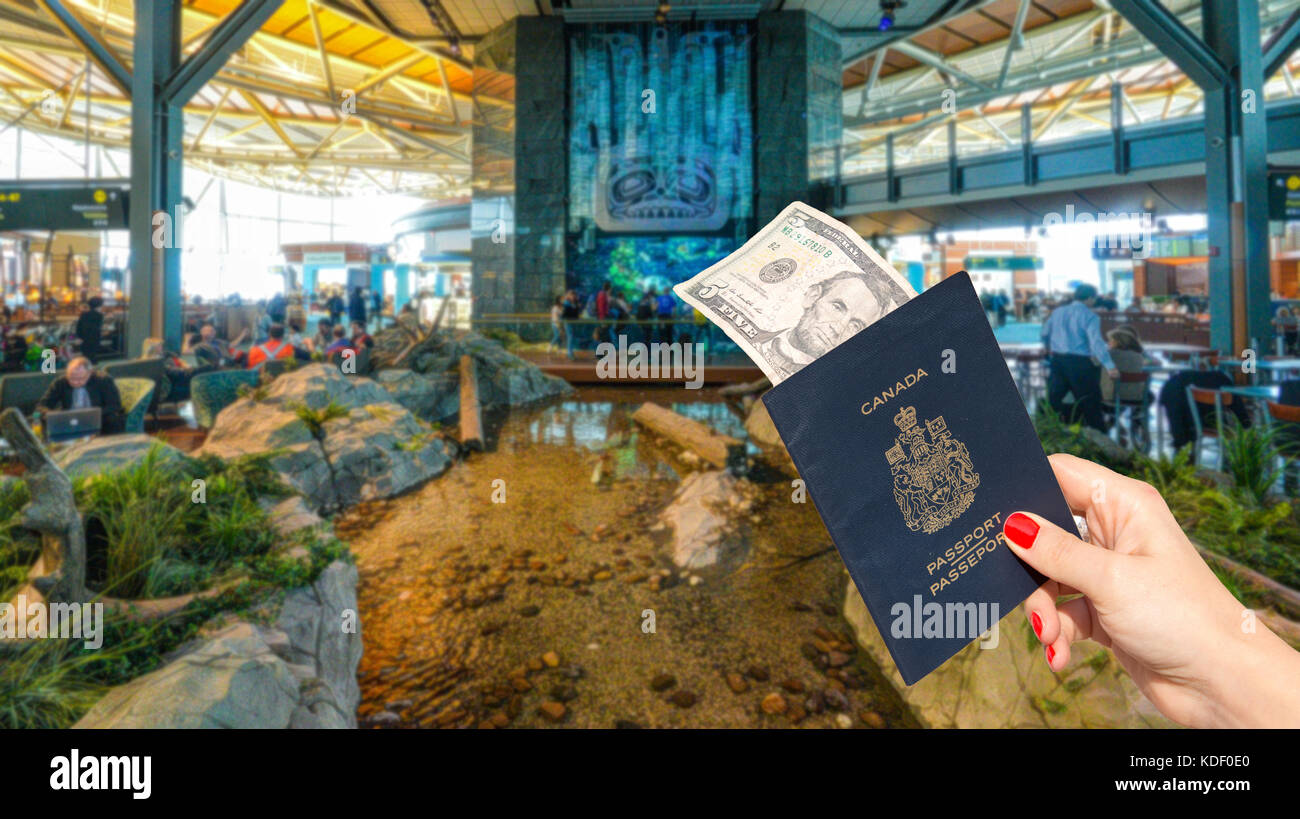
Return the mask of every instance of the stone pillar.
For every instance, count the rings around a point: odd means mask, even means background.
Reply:
[[[755,133],[756,139],[755,220],[761,227],[792,201],[801,200],[822,208],[829,205],[816,197],[817,182],[834,176],[842,127],[841,50],[835,29],[817,16],[804,11],[759,13],[755,43]]]
[[[490,32],[476,45],[474,65],[475,87],[488,87],[507,82],[514,84],[515,109],[481,105],[473,132],[471,229],[474,315],[529,313],[547,313],[555,296],[564,290],[566,257],[564,235],[566,215],[567,161],[565,131],[566,91],[566,56],[563,20],[557,17],[518,17]],[[542,323],[539,332],[549,332],[548,323]]]

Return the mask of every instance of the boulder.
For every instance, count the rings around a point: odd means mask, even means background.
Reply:
[[[573,388],[561,378],[544,373],[534,364],[507,351],[499,342],[472,332],[458,339],[439,337],[409,355],[404,364],[409,364],[410,369],[393,368],[379,371],[375,376],[376,383],[388,391],[393,399],[426,421],[440,421],[454,416],[459,410],[458,365],[461,355],[470,355],[475,361],[480,401],[484,407],[514,407],[573,392]],[[388,329],[376,337],[377,344],[397,349],[409,342],[409,336],[396,329]]]
[[[373,376],[375,382],[389,392],[393,400],[405,407],[418,418],[434,421],[452,417],[457,414],[459,406],[458,376],[454,373],[444,374],[429,373],[422,374],[410,369],[395,368],[380,371]]]
[[[142,434],[123,434],[86,438],[75,442],[53,454],[54,462],[72,479],[98,473],[113,471],[133,466],[142,461],[153,447],[159,447],[159,457],[165,461],[182,461],[187,457],[179,450],[154,437]]]
[[[236,622],[191,645],[162,668],[110,690],[74,727],[86,728],[355,728],[360,695],[356,672],[363,651],[359,623],[356,619],[357,570],[352,564],[339,561],[328,566],[311,586],[288,591],[271,627]]]
[[[731,531],[731,515],[740,512],[747,512],[752,504],[742,490],[742,482],[723,469],[690,473],[683,481],[672,501],[660,514],[661,525],[671,529],[672,558],[677,566],[685,568],[701,568],[718,563],[728,535]]]
[[[299,684],[286,663],[271,650],[255,625],[237,622],[219,632],[193,650],[160,669],[110,690],[74,727],[85,728],[286,728],[298,702]]]
[[[1110,652],[1090,640],[1072,644],[1070,665],[1055,675],[1047,667],[1040,644],[1030,631],[1019,609],[1004,614],[997,630],[997,640],[984,649],[976,640],[922,680],[909,687],[904,684],[855,585],[849,579],[844,612],[859,644],[868,652],[923,726],[938,728],[1114,728],[1177,727],[1149,703]]]
[[[367,377],[344,374],[329,365],[315,364],[287,372],[275,379],[262,396],[250,395],[235,402],[220,413],[201,451],[227,458],[274,451],[270,464],[287,484],[302,494],[313,511],[350,505],[362,500],[387,497],[410,488],[443,472],[452,462],[442,441],[431,436],[431,430],[394,399],[391,393]],[[298,412],[300,406],[319,412],[332,404],[348,412],[346,416],[332,419],[313,430]]]

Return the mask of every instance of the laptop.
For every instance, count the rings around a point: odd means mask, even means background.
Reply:
[[[101,407],[88,408],[59,411],[50,411],[42,417],[46,441],[51,443],[64,441],[99,434],[102,422]]]

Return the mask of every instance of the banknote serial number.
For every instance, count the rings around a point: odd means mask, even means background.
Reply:
[[[831,258],[833,254],[833,248],[789,226],[783,226],[781,229],[782,233],[803,247],[826,258]]]

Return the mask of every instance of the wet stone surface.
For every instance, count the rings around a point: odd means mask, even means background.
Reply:
[[[372,728],[641,727],[913,727],[911,716],[865,652],[858,651],[841,616],[845,571],[810,503],[792,504],[788,479],[757,484],[756,501],[736,535],[744,541],[743,559],[700,570],[677,569],[654,525],[685,470],[671,451],[638,433],[628,418],[642,400],[680,401],[684,391],[604,389],[497,419],[491,451],[473,456],[411,494],[360,506],[335,524],[356,555],[361,579],[358,593],[365,649],[359,672],[362,691],[359,725]],[[674,406],[733,435],[744,429],[724,404]]]

